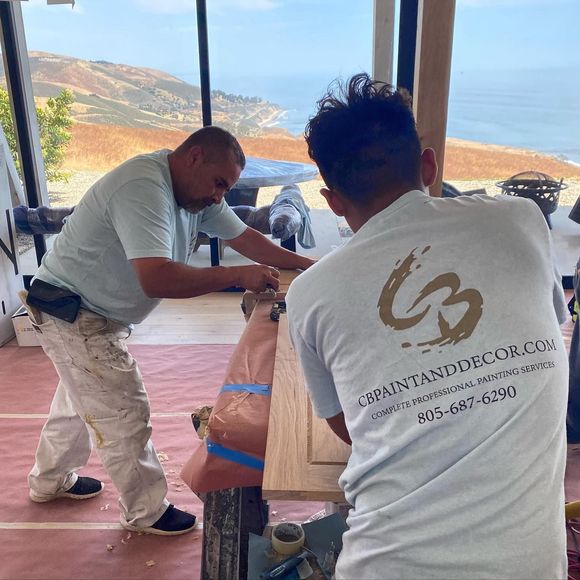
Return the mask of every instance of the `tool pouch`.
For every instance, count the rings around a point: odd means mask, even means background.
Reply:
[[[31,285],[27,298],[27,304],[34,307],[43,312],[70,323],[74,322],[78,314],[81,302],[81,297],[68,290],[50,284],[39,279],[35,279]]]

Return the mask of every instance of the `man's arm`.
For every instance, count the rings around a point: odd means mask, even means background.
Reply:
[[[279,272],[274,268],[262,264],[233,267],[222,267],[196,268],[165,258],[141,258],[131,260],[144,293],[151,298],[188,298],[202,295],[223,289],[232,286],[239,286],[255,292],[264,292],[269,285],[277,291],[279,284]]]
[[[288,250],[272,242],[258,231],[249,227],[239,236],[227,242],[236,251],[250,259],[257,262],[285,269],[306,269],[315,263],[315,260],[309,258]]]
[[[349,445],[352,445],[352,443],[348,430],[346,426],[344,417],[344,413],[341,413],[335,416],[326,419],[327,423],[335,434],[342,440]]]

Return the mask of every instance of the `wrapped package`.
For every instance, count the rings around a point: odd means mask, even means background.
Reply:
[[[295,184],[291,184],[283,187],[272,203],[270,211],[270,226],[273,237],[278,237],[285,241],[296,232],[298,241],[302,247],[307,249],[315,247],[316,243],[313,234],[310,215],[310,210],[303,198],[299,186]]]
[[[270,207],[269,220],[269,224],[272,237],[285,241],[298,232],[301,226],[302,220],[301,214],[295,206],[288,202],[286,198],[281,198],[278,196],[274,201]]]
[[[287,198],[278,198],[270,205],[255,207],[245,205],[231,206],[235,214],[247,225],[264,234],[272,234],[273,238],[285,241],[294,235],[299,232],[302,222],[302,216],[296,207],[288,202]]]
[[[264,299],[257,303],[230,361],[223,386],[211,413],[204,439],[195,443],[192,455],[183,468],[181,477],[196,494],[234,487],[259,486],[262,482],[267,434],[278,325],[269,318],[274,299],[270,300]]]
[[[73,211],[75,207],[52,207],[42,206],[35,208],[30,208],[21,204],[13,209],[13,214],[17,233],[32,235],[43,234],[54,234],[60,232],[67,218]]]
[[[232,206],[232,209],[243,222],[250,227],[264,234],[270,233],[269,214],[270,216],[270,205],[255,207],[247,205],[239,205],[235,206]]]

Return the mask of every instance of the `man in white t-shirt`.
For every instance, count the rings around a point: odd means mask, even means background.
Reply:
[[[566,316],[560,278],[554,273],[552,241],[542,213],[532,201],[510,197],[468,196],[444,199],[429,196],[428,189],[438,174],[433,150],[421,150],[408,96],[363,74],[353,77],[341,93],[326,95],[305,131],[310,156],[317,164],[326,186],[321,191],[334,213],[345,218],[355,234],[349,242],[324,258],[294,281],[286,298],[291,335],[302,365],[314,411],[347,443],[352,443],[352,454],[339,482],[351,507],[335,577],[343,579],[464,578],[566,578],[566,551],[563,486],[568,362],[559,326]]]
[[[67,221],[38,270],[27,298],[29,313],[45,352],[51,359],[61,379],[42,432],[33,469],[29,475],[30,499],[43,503],[58,498],[86,499],[99,495],[104,485],[94,478],[79,476],[75,472],[87,463],[93,443],[106,470],[120,495],[121,522],[126,529],[161,535],[176,535],[190,531],[195,526],[195,516],[175,508],[166,500],[167,482],[150,438],[151,430],[149,402],[139,369],[124,343],[134,324],[142,321],[163,298],[190,298],[236,285],[258,292],[278,287],[278,268],[307,269],[312,260],[281,248],[242,222],[224,201],[224,195],[237,181],[246,161],[238,141],[229,133],[215,126],[198,130],[173,151],[164,150],[132,158],[103,177],[88,190]],[[187,265],[199,231],[228,240],[231,248],[259,263],[236,267],[195,268]]]

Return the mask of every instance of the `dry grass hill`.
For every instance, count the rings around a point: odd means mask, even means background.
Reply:
[[[51,183],[51,202],[56,205],[67,206],[74,205],[82,195],[103,173],[136,154],[163,148],[173,148],[187,136],[187,132],[82,124],[76,124],[73,129],[73,138],[68,151],[66,166],[72,173],[69,183]],[[516,173],[530,169],[547,173],[558,178],[563,178],[569,187],[561,192],[560,201],[561,205],[572,205],[580,194],[580,167],[569,164],[554,158],[528,151],[478,143],[448,139],[443,177],[462,191],[481,188],[494,195],[500,192],[494,183]],[[247,155],[292,161],[309,162],[305,139],[279,135],[261,137],[241,137],[240,141]],[[318,192],[323,183],[318,179],[300,185],[305,200],[311,208],[327,209],[325,202]],[[269,204],[280,189],[274,187],[260,189],[258,205]]]
[[[152,69],[135,67],[103,61],[88,61],[72,57],[40,52],[29,52],[31,74],[35,93],[40,104],[49,97],[55,96],[65,88],[73,92],[75,100],[72,110],[73,119],[78,123],[140,128],[169,129],[191,131],[201,126],[201,104],[200,89],[164,72]],[[280,107],[254,96],[231,95],[221,91],[212,91],[212,102],[214,122],[230,129],[240,135],[259,135],[263,133],[263,128],[281,113]],[[0,63],[0,77],[4,76],[3,67]]]
[[[483,180],[504,179],[518,172],[529,170],[541,171],[558,178],[580,180],[580,166],[573,165],[551,157],[524,150],[452,139],[447,140],[444,174],[445,180]],[[66,163],[68,169],[78,171],[106,171],[132,156],[145,152],[163,148],[173,148],[187,136],[187,132],[171,130],[137,129],[99,125],[76,124],[73,129],[73,139],[69,148]],[[310,163],[304,138],[284,135],[270,135],[259,137],[240,137],[246,155]]]

